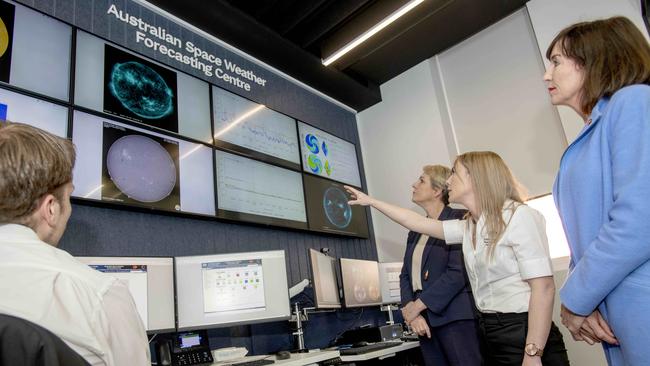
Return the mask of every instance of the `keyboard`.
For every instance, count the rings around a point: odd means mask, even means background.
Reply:
[[[380,342],[371,344],[364,346],[345,349],[340,349],[339,351],[341,355],[359,355],[368,353],[397,346],[401,344],[401,342]]]
[[[274,364],[275,362],[274,360],[268,359],[257,359],[259,360],[245,361],[239,362],[223,365],[226,366],[260,366]]]

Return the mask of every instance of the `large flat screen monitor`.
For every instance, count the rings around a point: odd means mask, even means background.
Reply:
[[[177,290],[178,331],[206,328],[226,327],[242,324],[257,323],[289,319],[290,311],[286,265],[284,251],[255,252],[179,257],[175,259],[175,270]]]
[[[307,229],[307,219],[304,199],[302,178],[301,173],[218,150],[215,153],[217,187],[218,217],[296,228]]]
[[[73,120],[73,140],[77,149],[77,160],[74,171],[74,197],[97,200],[116,204],[176,212],[183,212],[215,216],[212,149],[207,146],[158,133],[75,110]]]
[[[337,277],[336,264],[336,259],[310,248],[310,262],[313,287],[314,289],[316,308],[340,308],[341,304]]]
[[[311,230],[337,234],[351,235],[365,238],[369,237],[369,233],[365,206],[351,206],[347,203],[349,198],[342,184],[303,173],[308,222]]]
[[[68,108],[63,106],[0,88],[0,119],[24,123],[37,127],[59,136],[66,138],[68,126]]]
[[[379,272],[381,289],[382,301],[383,304],[398,304],[401,302],[400,283],[400,276],[403,264],[402,262],[388,262],[384,263],[379,263]]]
[[[146,329],[148,333],[165,332],[175,330],[174,289],[173,264],[173,258],[165,257],[75,257],[80,261],[101,272],[106,273],[128,283],[128,287],[134,300],[136,307]]]
[[[341,258],[340,261],[343,287],[344,301],[346,307],[357,307],[378,305],[382,304],[379,275],[378,263],[374,261],[353,259]]]
[[[210,110],[209,85],[204,81],[174,70],[107,42],[86,32],[78,31],[76,44],[75,85],[75,104],[153,127],[179,134],[203,142],[212,143],[210,120]]]
[[[212,86],[214,122],[214,139],[217,146],[242,153],[248,156],[282,165],[300,171],[300,158],[296,126],[296,121],[292,118],[220,88]]]
[[[361,180],[355,145],[349,142],[299,121],[299,134],[303,168],[304,171],[358,187],[361,187]]]

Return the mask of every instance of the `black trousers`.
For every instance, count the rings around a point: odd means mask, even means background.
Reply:
[[[431,338],[424,337],[420,337],[420,347],[424,360],[425,366],[482,366],[482,361],[476,320],[473,319],[469,320],[459,320],[437,327],[430,327],[431,333]]]
[[[486,366],[521,366],[524,355],[524,350],[528,328],[528,313],[479,313],[479,331],[484,359]],[[562,335],[556,325],[552,323],[548,339],[543,351],[542,362],[543,366],[570,366]]]

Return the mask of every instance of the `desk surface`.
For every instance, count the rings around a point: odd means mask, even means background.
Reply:
[[[342,361],[347,362],[360,361],[364,361],[377,358],[381,359],[390,357],[394,356],[398,352],[419,347],[419,341],[408,341],[396,346],[367,353],[358,355],[341,355],[340,357]]]
[[[275,356],[269,357],[267,358],[275,361],[274,365],[291,366],[302,366],[314,364],[323,361],[339,357],[339,351],[317,351],[305,353],[292,353],[291,358],[283,360],[276,360]],[[237,361],[250,361],[267,357],[265,356],[251,356]],[[216,362],[211,365],[217,366],[229,364],[236,361],[229,361],[225,362]]]

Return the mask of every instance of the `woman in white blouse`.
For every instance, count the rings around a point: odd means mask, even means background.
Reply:
[[[413,212],[375,199],[355,189],[347,187],[352,197],[350,204],[372,206],[393,220],[411,230],[445,240],[447,244],[461,244],[466,267],[479,316],[479,324],[486,365],[570,365],[561,335],[551,319],[555,289],[545,230],[545,222],[540,213],[524,204],[517,182],[501,158],[494,152],[471,152],[460,155],[455,161],[451,176],[447,182],[450,202],[464,205],[469,210],[464,220],[441,221],[424,217]]]

